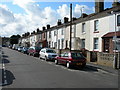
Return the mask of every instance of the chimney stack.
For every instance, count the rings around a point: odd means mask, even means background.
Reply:
[[[64,17],[64,23],[67,23],[69,19],[66,17]]]
[[[43,27],[42,27],[43,31],[47,28]]]
[[[82,18],[84,18],[88,16],[86,13],[82,13]]]
[[[37,33],[40,31],[38,27],[37,29]]]
[[[33,34],[35,34],[35,31],[33,31]]]
[[[95,13],[98,13],[103,11],[104,9],[104,0],[95,0]]]
[[[57,23],[57,25],[61,25],[62,24],[60,18]]]
[[[47,28],[48,29],[50,29],[50,25],[48,23]]]
[[[73,21],[77,20],[77,18],[75,17],[73,17],[72,20]]]
[[[119,4],[118,0],[114,0],[112,6],[115,7],[120,5],[120,2]]]

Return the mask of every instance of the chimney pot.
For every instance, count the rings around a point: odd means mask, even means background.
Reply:
[[[50,25],[48,23],[47,28],[48,29],[50,29]]]
[[[72,18],[73,21],[78,19],[75,17]]]
[[[119,4],[118,0],[114,0],[112,6],[115,7],[120,5],[120,2]]]
[[[57,23],[59,25],[61,25],[62,24],[60,18]]]
[[[82,18],[84,18],[88,16],[86,13],[83,13],[82,16]]]
[[[42,27],[43,31],[47,28],[43,27]]]
[[[37,28],[37,34],[39,32],[39,28]]]
[[[70,18],[64,17],[64,23],[67,23],[69,19]]]

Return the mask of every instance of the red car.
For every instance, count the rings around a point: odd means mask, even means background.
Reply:
[[[85,67],[86,63],[86,59],[81,53],[75,52],[67,52],[65,53],[60,55],[55,58],[55,63],[57,64],[62,63],[60,64],[64,64],[68,67],[66,68],[70,68],[72,66],[76,66],[81,68]]]

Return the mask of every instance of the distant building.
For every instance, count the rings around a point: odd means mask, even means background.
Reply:
[[[10,44],[10,38],[8,37],[2,37],[2,45],[5,46],[9,46]]]

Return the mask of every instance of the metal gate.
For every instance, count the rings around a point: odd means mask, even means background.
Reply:
[[[97,52],[91,51],[90,54],[90,61],[92,62],[96,62],[97,60]]]

